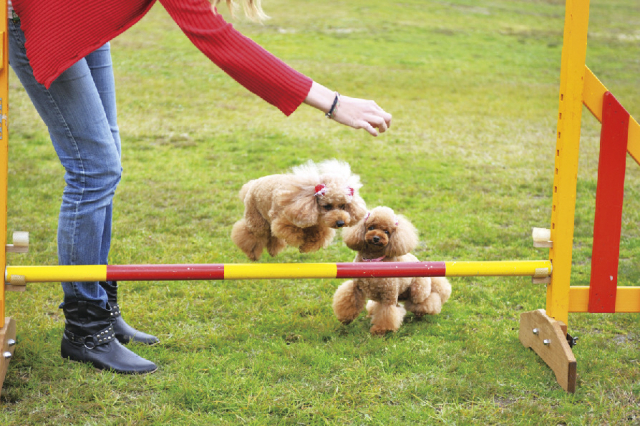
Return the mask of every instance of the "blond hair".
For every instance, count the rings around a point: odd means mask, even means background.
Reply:
[[[261,0],[241,0],[242,6],[245,16],[246,16],[253,21],[262,22],[270,18],[262,10],[261,4]],[[233,16],[238,7],[236,0],[225,0],[226,4],[230,11],[232,16]],[[213,6],[217,7],[221,0],[211,0]]]

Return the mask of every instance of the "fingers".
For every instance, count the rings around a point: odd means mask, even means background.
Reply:
[[[378,136],[379,133],[386,131],[386,125],[382,121],[383,125],[382,126],[373,120],[371,121],[363,120],[351,126],[356,129],[364,129],[373,136]]]
[[[381,108],[373,101],[368,101],[370,109],[364,113],[363,121],[367,124],[361,127],[368,131],[372,136],[376,136],[380,133],[386,132],[390,125],[392,116]]]
[[[370,123],[364,122],[363,122],[364,124],[360,127],[362,128],[369,132],[371,135],[375,137],[378,136],[378,132],[376,130]]]
[[[386,112],[373,101],[372,101],[374,105],[379,117],[383,119],[384,123],[384,130],[381,130],[381,132],[387,131],[385,130],[390,127],[392,116],[392,115]]]
[[[372,117],[369,121],[370,124],[378,129],[380,133],[384,133],[388,128],[388,126],[386,120],[381,116],[374,116],[376,117]]]
[[[356,129],[364,129],[373,136],[378,136],[379,133],[383,133],[390,127],[392,116],[381,108],[373,101],[347,97],[343,96],[341,99],[341,104],[333,118],[337,121]]]

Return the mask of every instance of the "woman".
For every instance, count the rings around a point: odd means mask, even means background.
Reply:
[[[66,173],[58,227],[58,256],[60,265],[107,264],[110,246],[113,197],[122,173],[120,158],[121,147],[116,115],[115,89],[109,42],[141,19],[157,0],[90,0],[69,3],[62,0],[13,0],[9,13],[10,63],[48,129],[53,144]],[[357,129],[362,128],[374,136],[388,128],[392,117],[372,101],[341,96],[291,68],[237,31],[221,17],[207,0],[158,0],[196,47],[244,87],[279,109],[288,116],[303,103],[323,111],[328,118]],[[158,369],[154,363],[138,356],[121,344],[132,340],[148,344],[157,343],[157,338],[134,330],[122,319],[117,302],[117,282],[63,282],[64,300],[61,306],[67,319],[60,352],[64,358],[91,363],[99,369],[111,369],[120,373],[148,373]],[[264,17],[258,0],[243,0],[246,14],[257,19]]]

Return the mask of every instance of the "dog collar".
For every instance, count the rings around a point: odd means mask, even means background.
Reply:
[[[383,256],[376,258],[368,259],[362,258],[362,261],[367,262],[379,262],[383,260],[386,256],[387,255],[383,255]]]

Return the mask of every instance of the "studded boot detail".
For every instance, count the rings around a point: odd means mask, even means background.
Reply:
[[[131,341],[144,344],[151,345],[158,343],[159,341],[157,337],[145,333],[137,330],[126,323],[122,317],[118,301],[118,287],[117,282],[113,281],[104,282],[98,282],[105,290],[107,294],[109,304],[111,305],[112,309],[111,315],[114,320],[114,329],[116,338],[123,344],[127,344]]]
[[[124,374],[141,374],[150,373],[157,370],[157,366],[152,362],[145,359],[132,352],[121,344],[116,337],[114,325],[111,314],[112,310],[108,304],[106,309],[84,301],[64,303],[63,309],[66,321],[61,346],[61,354],[63,358],[67,358],[74,361],[90,363],[97,369],[107,369]]]

